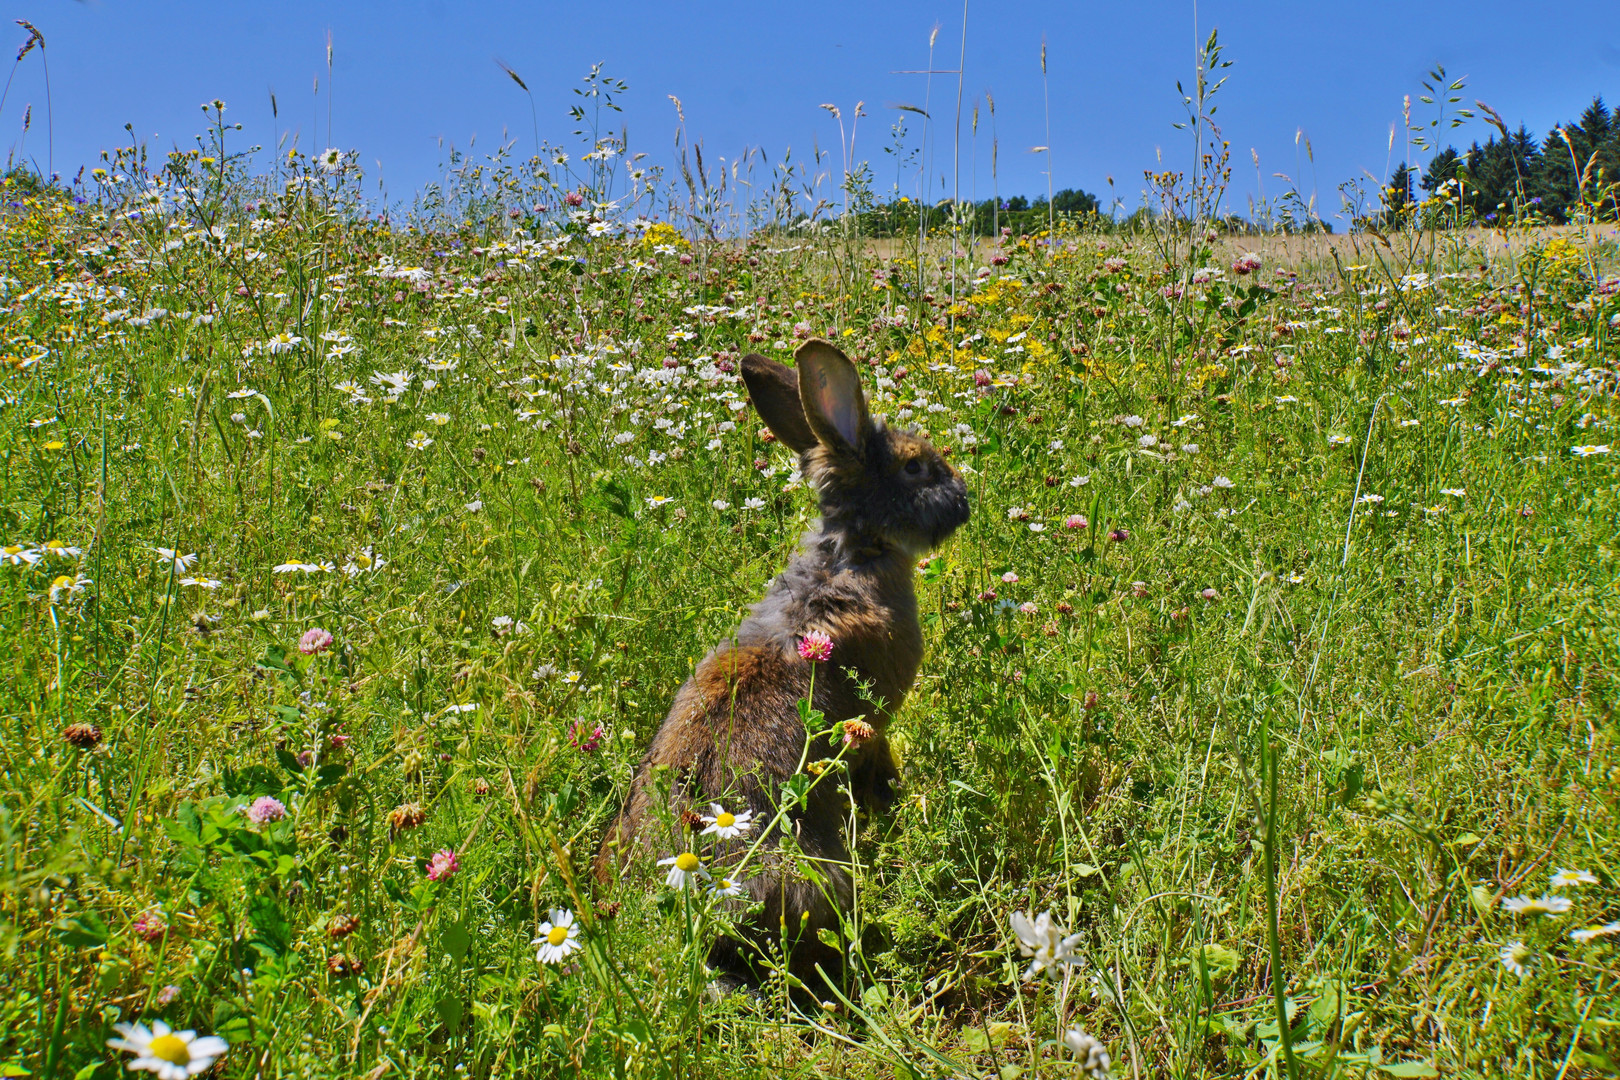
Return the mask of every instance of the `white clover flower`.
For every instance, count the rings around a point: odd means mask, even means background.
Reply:
[[[1024,913],[1015,911],[1009,917],[1011,927],[1017,939],[1021,955],[1031,958],[1031,963],[1025,974],[1025,979],[1031,979],[1044,969],[1055,975],[1057,968],[1080,964],[1083,960],[1075,950],[1083,935],[1068,935],[1066,929],[1052,919],[1050,912],[1045,912],[1033,920]]]
[[[1105,1046],[1099,1041],[1080,1028],[1070,1028],[1063,1036],[1064,1046],[1074,1053],[1083,1071],[1090,1075],[1094,1080],[1107,1080],[1111,1066],[1111,1059]]]

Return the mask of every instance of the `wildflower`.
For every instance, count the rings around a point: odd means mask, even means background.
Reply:
[[[1068,482],[1069,486],[1077,488],[1085,486],[1090,482],[1090,475],[1080,475],[1071,478]]]
[[[425,418],[433,423],[437,426],[443,426],[449,423],[451,418],[448,414],[442,413],[428,413]]]
[[[1539,898],[1532,898],[1525,896],[1514,898],[1507,898],[1502,901],[1503,906],[1513,913],[1523,915],[1543,915],[1550,918],[1559,916],[1568,912],[1572,905],[1572,901],[1564,897],[1552,895],[1545,895]]]
[[[287,332],[283,332],[264,342],[264,348],[267,353],[274,355],[290,353],[304,340],[300,337]]]
[[[1063,1035],[1063,1043],[1077,1058],[1083,1070],[1096,1080],[1105,1080],[1111,1067],[1111,1060],[1105,1046],[1081,1028],[1071,1028]]]
[[[1082,935],[1068,935],[1065,928],[1053,921],[1050,912],[1043,913],[1033,920],[1021,911],[1010,914],[1010,924],[1017,939],[1021,955],[1032,959],[1024,978],[1030,979],[1043,970],[1056,971],[1057,967],[1078,963],[1081,959],[1075,949]]]
[[[1046,527],[1044,523],[1036,522],[1032,522],[1028,524],[1028,528],[1031,532],[1038,533],[1043,532]]]
[[[1502,947],[1500,951],[1500,960],[1504,967],[1522,979],[1529,974],[1524,962],[1531,957],[1531,951],[1525,944],[1519,941],[1513,941]]]
[[[647,505],[651,508],[660,508],[674,501],[673,497],[660,495],[646,497]]]
[[[356,976],[362,973],[364,969],[364,964],[362,960],[346,954],[334,954],[326,961],[326,968],[333,977],[340,978],[348,978]]]
[[[344,156],[342,151],[336,148],[327,148],[317,158],[318,165],[324,172],[333,173],[341,171]]]
[[[1610,453],[1610,447],[1606,444],[1599,445],[1589,445],[1575,446],[1571,448],[1573,453],[1579,457],[1587,457]]]
[[[1001,580],[1007,584],[1015,584],[1020,580],[1016,572],[1010,570],[1001,575]]]
[[[181,554],[173,549],[155,546],[152,550],[156,553],[158,564],[170,566],[176,574],[188,571],[195,563],[198,558],[198,554]]]
[[[1466,495],[1466,490],[1462,488],[1446,488],[1441,490],[1442,494],[1458,498],[1462,498]]]
[[[391,839],[398,834],[418,827],[425,822],[425,811],[418,803],[410,802],[398,806],[389,812],[388,817]]]
[[[1262,265],[1262,260],[1257,254],[1250,252],[1240,255],[1231,265],[1231,270],[1240,277],[1260,269]]]
[[[142,1024],[117,1023],[113,1026],[122,1038],[107,1041],[107,1047],[137,1055],[127,1066],[132,1071],[151,1071],[161,1080],[184,1080],[207,1071],[228,1049],[228,1043],[216,1036],[199,1036],[192,1030],[174,1032],[163,1021],[154,1021],[150,1030]]]
[[[102,731],[97,725],[86,723],[73,723],[63,729],[63,738],[71,745],[83,750],[93,749],[102,741],[103,735]]]
[[[177,583],[182,586],[189,587],[198,587],[207,590],[215,590],[223,586],[223,582],[218,579],[187,576],[179,579]],[[84,581],[89,584],[88,579]]]
[[[1212,487],[1220,489],[1232,489],[1236,486],[1234,482],[1224,475],[1217,475],[1211,482]]]
[[[538,929],[538,936],[530,943],[538,946],[536,962],[556,965],[584,946],[579,940],[579,927],[572,912],[566,909],[551,909],[549,920],[542,922]]]
[[[181,992],[178,986],[171,984],[166,984],[156,995],[155,1002],[159,1008],[165,1008],[177,1000]]]
[[[1072,514],[1067,517],[1063,524],[1064,528],[1074,530],[1084,529],[1089,527],[1088,519],[1084,516],[1079,514]]]
[[[435,441],[431,437],[427,436],[425,432],[419,430],[414,432],[412,438],[407,441],[406,446],[415,450],[424,450]]]
[[[0,559],[11,565],[32,565],[40,561],[41,553],[24,545],[14,544],[0,548]]]
[[[1116,527],[1108,532],[1108,539],[1113,542],[1124,542],[1130,538],[1130,533],[1128,529],[1121,527]]]
[[[724,511],[730,508],[731,504],[727,500],[721,499],[716,499],[711,501],[711,506],[717,511]]]
[[[131,929],[135,936],[149,943],[162,940],[169,930],[168,924],[160,909],[153,908],[141,913],[132,922]]]
[[[1590,872],[1585,870],[1563,868],[1561,867],[1552,876],[1549,883],[1549,889],[1558,889],[1585,884],[1599,885],[1597,877]]]
[[[531,678],[537,681],[543,681],[551,678],[558,674],[559,670],[555,664],[546,663],[538,666],[531,674]]]
[[[286,806],[279,800],[270,796],[260,796],[247,808],[246,815],[249,821],[254,824],[263,824],[284,819],[287,815]]]
[[[60,541],[53,539],[45,543],[39,550],[39,554],[63,558],[78,558],[82,553],[82,549],[64,544]]]
[[[429,880],[437,882],[447,880],[460,870],[459,861],[456,853],[452,849],[446,848],[439,851],[432,856],[426,867],[426,874]]]
[[[1371,493],[1361,495],[1356,502],[1366,504],[1378,504],[1384,502],[1384,496]]]
[[[374,371],[370,379],[371,383],[384,388],[386,393],[395,394],[402,393],[408,389],[410,383],[414,377],[414,373],[408,372],[384,373]]]
[[[811,661],[829,661],[833,648],[833,641],[830,636],[823,632],[813,630],[805,633],[798,644],[798,652],[803,659]]]
[[[331,633],[322,628],[316,627],[305,632],[300,639],[298,647],[301,653],[305,655],[313,655],[323,651],[331,645],[334,639]]]
[[[723,899],[739,897],[744,895],[744,884],[731,877],[723,877],[715,879],[711,887],[711,893],[714,897]]]
[[[359,919],[352,914],[344,913],[333,916],[328,922],[326,928],[327,935],[334,940],[340,940],[358,930],[360,923]]]
[[[852,749],[856,749],[875,738],[876,732],[872,725],[860,718],[853,718],[843,722],[843,741],[846,746]]]
[[[1207,601],[1212,601],[1216,599],[1218,595],[1217,590],[1212,587],[1207,587],[1200,592],[1200,596]]]
[[[585,730],[586,722],[582,720],[576,722],[572,727],[569,734],[570,742],[584,753],[592,753],[598,749],[607,734],[600,724],[594,725],[588,736],[582,734]]]
[[[1007,509],[1007,518],[1011,521],[1027,521],[1030,516],[1028,511],[1022,507],[1014,506]]]
[[[658,861],[658,865],[671,867],[665,880],[668,886],[675,889],[683,889],[690,880],[700,879],[707,880],[710,876],[703,866],[699,857],[690,852],[683,852],[677,855]]]
[[[1351,440],[1350,436],[1339,434],[1330,434],[1328,439],[1329,444],[1335,446],[1350,444]]]
[[[1620,934],[1620,921],[1615,921],[1599,926],[1589,927],[1572,931],[1570,937],[1578,943],[1585,944],[1597,938],[1611,935]]]
[[[713,835],[721,839],[728,839],[747,834],[753,827],[752,810],[743,810],[735,815],[727,811],[718,803],[710,803],[710,814],[701,816],[701,820],[707,827],[702,830],[702,835]]]

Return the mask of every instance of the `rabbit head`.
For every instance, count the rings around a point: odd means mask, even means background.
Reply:
[[[844,534],[855,546],[889,545],[916,556],[940,544],[969,519],[970,509],[964,479],[925,438],[913,431],[895,428],[870,416],[855,365],[829,341],[813,339],[796,349],[794,369],[753,353],[743,358],[742,375],[756,409],[777,438],[800,454],[801,471],[819,493],[824,532]]]

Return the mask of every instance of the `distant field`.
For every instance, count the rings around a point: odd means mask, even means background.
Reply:
[[[1220,239],[1208,250],[1183,232],[1067,235],[978,253],[954,284],[906,243],[759,231],[740,243],[695,244],[672,226],[508,214],[496,177],[433,230],[363,219],[341,172],[308,167],[268,194],[184,154],[163,176],[105,185],[100,202],[10,189],[0,229],[5,330],[0,608],[11,647],[0,671],[0,1076],[112,1078],[131,1057],[105,1044],[127,1022],[139,1047],[197,1065],[204,1044],[154,1043],[156,1021],[226,1041],[216,1076],[621,1076],[1074,1077],[1377,1076],[1606,1076],[1620,1068],[1620,754],[1617,750],[1620,290],[1615,228]],[[673,692],[786,562],[815,507],[788,452],[765,439],[736,372],[745,351],[784,359],[808,335],[830,337],[860,362],[873,410],[927,430],[969,478],[974,519],[917,573],[928,655],[894,731],[905,793],[893,816],[858,820],[855,911],[830,941],[850,960],[849,985],[818,1006],[776,979],[759,995],[711,996],[702,957],[739,915],[702,888],[672,889],[653,866],[598,888],[586,867]],[[1072,939],[1066,960],[1030,978],[1010,918],[1048,912]]]

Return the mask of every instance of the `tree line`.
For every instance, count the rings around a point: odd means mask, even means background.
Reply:
[[[1588,202],[1613,201],[1620,176],[1620,119],[1598,95],[1576,123],[1557,125],[1539,142],[1522,123],[1516,131],[1507,131],[1505,124],[1482,145],[1477,139],[1464,151],[1448,145],[1430,160],[1421,173],[1404,163],[1394,171],[1384,197],[1389,210],[1401,210],[1416,201],[1413,183],[1431,196],[1452,181],[1460,181],[1460,192],[1450,188],[1476,220],[1486,224],[1530,210],[1558,223],[1568,222],[1572,208],[1581,201],[1583,178]]]

